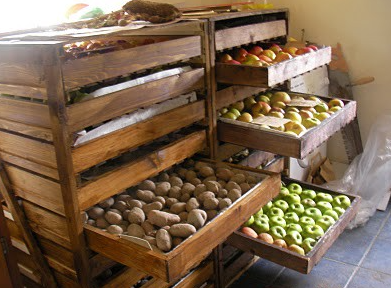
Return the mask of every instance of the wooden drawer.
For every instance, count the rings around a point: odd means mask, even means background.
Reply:
[[[302,159],[308,155],[312,151],[356,117],[356,102],[351,100],[341,99],[345,104],[343,108],[323,121],[317,127],[310,129],[305,133],[299,137],[292,136],[286,133],[272,130],[259,128],[259,125],[227,119],[226,122],[219,121],[217,125],[218,133],[218,139],[222,141],[255,149],[285,156]],[[310,95],[293,92],[287,92],[291,95],[302,95],[304,98]],[[327,102],[332,98],[317,96]]]
[[[331,60],[331,47],[324,47],[315,52],[297,56],[289,60],[285,61],[266,67],[256,67],[248,65],[240,65],[221,63],[216,63],[215,72],[216,70],[216,81],[220,83],[241,85],[263,87],[271,87],[284,82],[289,79],[314,69],[323,65],[328,64]]]
[[[354,217],[357,212],[361,198],[357,195],[343,194],[348,196],[351,201],[351,205],[337,221],[326,232],[319,240],[313,249],[304,256],[279,247],[248,236],[238,231],[235,232],[228,238],[227,243],[244,251],[251,252],[258,256],[304,274],[308,274],[321,259]],[[284,183],[287,185],[292,182],[299,183],[303,188],[310,189],[317,191],[323,191],[332,195],[342,195],[342,193],[335,192],[316,185],[310,184],[293,179],[287,178],[283,178]]]
[[[200,263],[216,246],[222,242],[247,219],[271,199],[278,194],[280,185],[280,175],[275,173],[236,166],[232,166],[236,169],[243,171],[249,171],[260,177],[261,181],[255,186],[232,204],[228,209],[216,216],[216,217],[170,252],[164,253],[153,251],[115,235],[110,234],[92,226],[85,225],[85,233],[89,247],[93,250],[105,256],[130,267],[143,271],[168,283],[172,283],[182,277],[191,269]]]

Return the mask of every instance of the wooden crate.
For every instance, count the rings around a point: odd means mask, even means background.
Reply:
[[[291,136],[285,133],[266,129],[258,129],[259,125],[248,123],[244,123],[234,120],[227,122],[219,121],[217,125],[218,133],[218,139],[222,141],[251,148],[285,156],[301,159],[305,157],[313,150],[354,119],[356,115],[356,101],[342,99],[345,105],[343,108],[326,119],[318,126],[309,130],[300,137]],[[305,97],[311,96],[302,93],[288,92],[292,95],[301,95]],[[332,98],[328,97],[318,97],[328,102]]]
[[[309,253],[304,256],[254,238],[249,237],[238,231],[235,232],[228,238],[227,243],[244,251],[251,252],[260,257],[304,274],[308,274],[321,259],[354,217],[358,210],[361,198],[356,195],[352,195],[329,190],[322,187],[288,178],[282,178],[282,180],[287,185],[292,182],[299,183],[303,188],[318,191],[323,191],[332,195],[347,195],[351,201],[351,205],[345,212],[326,232],[320,239],[313,249]]]
[[[107,257],[125,265],[143,271],[168,283],[172,283],[185,275],[191,269],[197,265],[218,245],[240,226],[248,217],[254,213],[263,205],[279,193],[279,184],[280,178],[279,174],[243,167],[233,165],[234,168],[241,171],[248,171],[262,178],[262,181],[236,201],[225,211],[221,213],[197,232],[171,251],[166,253],[151,250],[123,238],[117,235],[112,235],[97,228],[85,224],[86,235],[88,244],[91,249]],[[224,223],[231,223],[225,226]]]

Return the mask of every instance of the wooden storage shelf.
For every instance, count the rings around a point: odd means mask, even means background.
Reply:
[[[222,63],[216,63],[215,72],[216,70],[216,81],[220,83],[236,85],[241,85],[263,87],[272,87],[294,77],[329,63],[331,60],[331,47],[324,47],[315,52],[297,56],[291,59],[277,63],[267,67],[256,67],[248,65],[241,65]]]
[[[229,121],[230,123],[220,121],[217,123],[218,139],[222,141],[255,149],[295,158],[302,159],[343,127],[354,119],[356,115],[356,102],[351,100],[341,99],[345,104],[343,108],[326,119],[318,126],[310,129],[301,136],[297,137],[286,134],[283,132],[274,131],[269,129],[260,129],[258,124],[244,123],[235,120]],[[295,93],[287,91],[288,93],[306,96],[311,96],[301,93]],[[331,98],[325,97],[318,97],[327,101],[331,100]]]
[[[97,228],[87,225],[84,226],[88,245],[92,250],[127,266],[136,268],[160,279],[168,283],[172,283],[185,275],[191,269],[197,265],[218,245],[242,224],[250,216],[279,193],[280,178],[279,174],[253,169],[243,167],[233,166],[236,170],[249,171],[263,179],[253,188],[247,192],[230,206],[227,210],[218,215],[192,236],[187,239],[173,250],[166,253],[151,250],[116,235],[112,235]],[[223,225],[230,222],[229,226]]]
[[[354,217],[357,212],[361,198],[356,195],[352,195],[344,193],[340,193],[315,185],[288,178],[281,178],[287,185],[292,182],[299,183],[303,188],[318,191],[323,191],[332,195],[345,195],[349,197],[351,201],[351,205],[337,221],[325,233],[311,251],[304,256],[279,247],[248,236],[238,231],[235,232],[228,238],[227,243],[244,251],[250,252],[260,257],[299,272],[307,275],[321,259]]]

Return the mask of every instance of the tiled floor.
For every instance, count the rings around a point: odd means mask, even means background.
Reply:
[[[316,267],[307,275],[302,274],[292,270],[278,265],[263,259],[259,260],[251,267],[236,281],[229,288],[365,288],[391,288],[391,203],[385,212],[377,211],[364,226],[350,230],[345,230],[336,241]]]

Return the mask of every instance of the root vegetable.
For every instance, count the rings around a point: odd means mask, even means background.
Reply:
[[[202,184],[202,181],[198,178],[192,178],[194,179],[190,179],[192,180],[188,182],[192,184],[195,186],[200,185],[198,184]]]
[[[186,202],[192,197],[188,194],[183,194],[180,198],[180,202]]]
[[[175,187],[171,187],[171,189],[169,191],[168,196],[171,198],[179,199],[182,194],[181,192],[181,188],[177,186],[173,186]]]
[[[114,203],[114,201],[115,203],[114,198],[111,197],[103,201],[98,204],[101,208],[106,209],[110,208]]]
[[[175,224],[171,226],[169,230],[168,230],[171,235],[175,237],[179,237],[186,238],[196,233],[196,229],[193,225],[184,223],[179,223],[181,224]]]
[[[240,185],[240,184],[245,182],[246,180],[246,176],[243,174],[239,174],[241,173],[237,174],[236,174],[230,178],[230,181],[236,182],[236,183]]]
[[[237,189],[241,191],[240,185],[235,182],[231,181],[229,181],[225,187],[225,189],[229,191],[233,189]]]
[[[95,220],[104,216],[105,212],[105,210],[103,208],[95,206],[95,207],[92,208],[87,211],[87,213],[90,219],[91,218]]]
[[[158,184],[157,184],[156,188],[155,193],[157,196],[164,196],[168,195],[168,193],[171,187],[171,184],[168,182],[162,182]]]
[[[206,199],[211,198],[215,198],[215,194],[213,192],[209,191],[204,191],[206,192],[202,192],[197,198],[199,201],[203,203]]]
[[[162,196],[156,196],[153,200],[153,202],[159,202],[164,206],[166,203],[166,199]]]
[[[115,202],[111,208],[113,208],[118,210],[122,212],[123,212],[128,209],[128,204],[127,206],[126,202],[122,201],[119,201]]]
[[[155,191],[156,187],[155,183],[153,181],[149,180],[145,180],[138,185],[138,189],[143,190]]]
[[[215,198],[208,198],[204,201],[203,205],[206,210],[214,210],[218,207],[219,203],[219,200]]]
[[[104,217],[102,217],[97,219],[96,220],[96,225],[98,228],[105,229],[109,226],[110,226],[110,225]]]
[[[218,168],[216,172],[216,176],[220,179],[224,180],[225,181],[229,181],[230,179],[230,178],[234,176],[234,174],[231,169],[225,168]]]
[[[156,196],[152,191],[146,190],[137,190],[136,193],[137,197],[141,200],[147,203],[149,203],[153,201],[154,197],[156,197]]]
[[[238,189],[233,189],[229,191],[227,197],[233,202],[240,198],[242,195],[241,191]]]
[[[173,176],[169,178],[169,182],[171,186],[177,187],[181,187],[183,186],[183,182],[181,178],[174,176]]]
[[[217,192],[217,196],[221,198],[225,198],[227,196],[228,192],[226,189],[220,189],[218,193]]]
[[[128,235],[131,236],[135,237],[142,238],[145,236],[145,232],[143,228],[140,225],[136,224],[130,224],[127,229]]]
[[[111,211],[107,211],[104,217],[105,217],[106,221],[110,224],[115,225],[119,224],[122,220],[122,216],[119,214]]]
[[[109,225],[111,226],[107,227],[107,232],[111,234],[123,234],[123,228],[122,230],[121,226],[117,225]]]
[[[218,213],[218,211],[216,210],[208,210],[207,212],[206,210],[207,216],[207,220],[209,221],[216,217]]]
[[[178,199],[174,198],[168,198],[166,201],[166,206],[169,208],[174,204],[179,202]]]
[[[191,198],[187,201],[186,206],[186,211],[189,212],[192,210],[197,209],[200,207],[200,204],[197,199],[193,197],[194,198]]]
[[[251,188],[251,186],[247,183],[243,182],[245,183],[241,183],[240,186],[242,193],[244,193],[250,190]]]
[[[170,207],[170,211],[173,213],[178,215],[180,213],[184,211],[186,211],[186,203],[182,202],[179,202],[174,204]]]
[[[197,178],[197,176],[196,172],[192,170],[188,170],[186,173],[185,177],[186,181],[191,182],[192,179]]]
[[[129,200],[126,202],[128,206],[128,209],[131,209],[135,207],[142,208],[143,205],[141,201],[134,199],[130,199],[132,200]]]
[[[195,190],[195,186],[193,184],[189,183],[185,183],[185,185],[184,183],[181,189],[181,193],[183,194],[187,194],[192,195]]]
[[[207,177],[214,176],[215,174],[215,172],[213,168],[209,166],[204,166],[199,169],[199,173],[201,176],[206,178]]]
[[[161,182],[169,181],[170,175],[169,177],[168,173],[164,172],[160,174],[158,178],[158,181]]]
[[[160,210],[164,207],[163,206],[161,202],[152,202],[154,203],[150,203],[143,206],[142,210],[144,211],[145,215],[146,215],[152,210]]]
[[[155,230],[155,227],[147,220],[145,221],[142,223],[141,222],[141,226],[144,230],[147,235],[148,235],[153,231]]]
[[[187,220],[188,224],[192,224],[196,229],[203,227],[207,219],[207,214],[204,210],[198,209],[194,209],[189,212]]]
[[[180,217],[177,215],[170,213],[165,212],[163,211],[153,210],[148,213],[148,219],[151,224],[161,227],[163,227],[167,225],[170,226],[174,224],[176,224],[180,222]]]
[[[159,229],[156,235],[156,237],[157,247],[161,250],[165,252],[170,251],[172,247],[172,238],[170,234],[167,230],[163,229]]]
[[[151,236],[146,235],[143,239],[149,242],[150,245],[152,245],[156,246],[157,244],[156,238]]]
[[[184,211],[178,214],[179,218],[180,216],[181,222],[187,222],[188,216],[188,212]]]
[[[225,198],[220,200],[219,201],[219,209],[222,210],[225,208],[229,207],[232,203],[231,199],[227,198]]]
[[[131,209],[128,215],[128,221],[133,224],[140,224],[144,222],[145,220],[145,214],[142,209],[138,208],[139,207],[135,207]]]
[[[206,185],[204,184],[200,184],[196,186],[193,194],[196,198],[197,197],[203,192],[207,191]]]
[[[221,185],[216,181],[209,181],[205,182],[205,184],[208,192],[209,191],[210,191],[214,193],[215,194],[217,194],[221,187]]]

